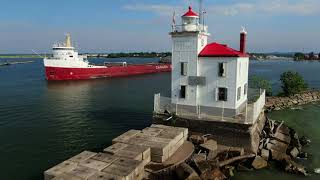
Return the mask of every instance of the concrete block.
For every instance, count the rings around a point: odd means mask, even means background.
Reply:
[[[183,139],[181,139],[181,140],[177,142],[174,146],[172,146],[169,152],[169,158],[171,156],[184,144],[185,140]]]
[[[163,130],[160,134],[155,137],[166,139],[171,139],[172,141],[171,143],[173,144],[177,144],[182,138],[183,140],[183,132],[176,131],[172,130]]]
[[[171,148],[170,144],[166,143],[164,143],[153,141],[147,141],[146,140],[145,145],[150,147],[151,149],[151,154],[158,155],[169,156],[170,152],[169,152]]]
[[[142,157],[143,161],[145,159],[150,159],[151,154],[151,150],[150,147],[138,145],[128,145],[127,147],[122,150],[137,152],[142,153]]]
[[[119,176],[127,180],[131,180],[140,179],[138,178],[143,176],[142,175],[144,172],[144,168],[141,161],[138,161],[130,159],[124,158],[120,158],[112,164],[103,170],[103,172],[110,174]]]
[[[66,173],[62,174],[50,180],[84,180],[79,177],[74,176],[69,174],[64,174]]]
[[[68,174],[78,177],[84,180],[86,180],[98,172],[98,171],[93,169],[82,166],[78,166],[78,167],[67,173]]]
[[[146,146],[151,148],[151,154],[162,155],[164,155],[169,154],[170,146],[170,144],[168,143],[153,141],[151,141],[151,139],[132,138],[131,138],[128,142],[128,144],[139,145]]]
[[[120,166],[130,167],[134,168],[137,173],[144,170],[144,168],[141,161],[133,160],[134,159],[123,158],[119,158],[118,160],[113,163],[114,164]]]
[[[142,162],[143,166],[145,166],[151,162],[151,153],[149,156],[144,158]]]
[[[123,149],[127,147],[128,145],[129,144],[120,143],[116,143],[104,149],[104,152],[112,154],[114,154]]]
[[[161,163],[165,162],[169,157],[168,155],[159,155],[151,154],[151,160],[152,162]]]
[[[163,130],[164,129],[149,127],[148,127],[142,130],[143,135],[144,134],[150,136],[156,136],[160,134]]]
[[[88,179],[89,180],[125,180],[125,178],[123,177],[112,174],[107,173],[103,172],[99,172],[95,174]]]
[[[120,158],[118,157],[110,154],[102,153],[98,153],[98,154],[92,157],[92,159],[96,159],[95,160],[104,162],[110,165],[111,163]]]
[[[121,142],[124,143],[128,141],[128,140],[134,136],[139,133],[141,133],[141,131],[139,130],[130,130],[125,133],[112,140],[113,145],[115,143]]]
[[[141,152],[133,151],[121,150],[116,153],[115,154],[116,156],[123,157],[136,160],[141,161],[143,160],[143,157]]]
[[[68,172],[69,172],[77,167],[77,163],[70,161],[65,161],[51,168],[44,172],[44,178],[45,180],[49,180],[55,177],[65,173]]]
[[[88,159],[89,159],[97,154],[97,153],[92,152],[88,151],[83,151],[83,152],[69,159],[69,161],[70,161],[74,162],[79,163]]]
[[[168,139],[156,137],[146,135],[142,133],[138,133],[140,134],[136,134],[133,138],[142,139],[146,141],[160,142],[163,143],[172,143],[172,139]]]
[[[89,168],[96,169],[94,170],[100,171],[104,169],[105,168],[110,165],[110,163],[102,162],[104,161],[99,161],[92,159],[88,159],[88,160],[80,162],[79,165]]]
[[[187,128],[183,128],[179,127],[168,126],[157,124],[152,124],[151,127],[153,127],[163,129],[175,130],[176,131],[183,132],[184,137],[188,137],[188,130]]]

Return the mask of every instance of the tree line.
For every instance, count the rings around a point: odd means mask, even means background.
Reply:
[[[294,59],[297,60],[320,60],[320,53],[318,54],[317,54],[313,52],[311,52],[307,54],[299,52],[294,54]]]
[[[282,91],[277,95],[282,96],[291,96],[305,91],[308,90],[308,85],[305,81],[303,77],[297,72],[292,71],[289,71],[282,73],[280,77]],[[250,80],[250,87],[253,88],[265,89],[266,91],[266,95],[268,96],[272,96],[273,94],[271,82],[259,76],[253,76]]]

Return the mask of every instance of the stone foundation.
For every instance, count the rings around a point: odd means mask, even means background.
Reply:
[[[233,123],[225,122],[217,122],[202,120],[196,120],[181,118],[174,118],[169,121],[163,121],[169,117],[163,115],[155,114],[153,119],[155,124],[162,124],[170,126],[174,126],[188,128],[192,132],[200,133],[205,134],[211,134],[212,136],[219,144],[227,146],[238,147],[242,147],[248,152],[256,153],[258,149],[260,139],[260,135],[265,123],[266,119],[266,115],[262,112],[259,119],[255,124],[251,125]]]

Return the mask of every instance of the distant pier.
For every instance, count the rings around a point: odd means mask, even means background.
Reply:
[[[24,64],[33,63],[36,61],[6,61],[8,62],[0,63],[0,66],[6,66],[20,64]]]

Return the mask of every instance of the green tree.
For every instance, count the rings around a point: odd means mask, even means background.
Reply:
[[[303,78],[299,73],[291,71],[287,71],[282,74],[280,79],[282,83],[283,94],[286,96],[290,96],[295,94],[300,93],[308,89],[308,85],[305,82]]]
[[[305,55],[303,53],[299,52],[294,54],[294,59],[297,60],[301,60],[305,59]]]
[[[265,89],[266,91],[266,95],[268,96],[272,96],[272,87],[270,81],[267,80],[259,76],[254,75],[250,80],[250,86],[251,88],[260,89]]]

